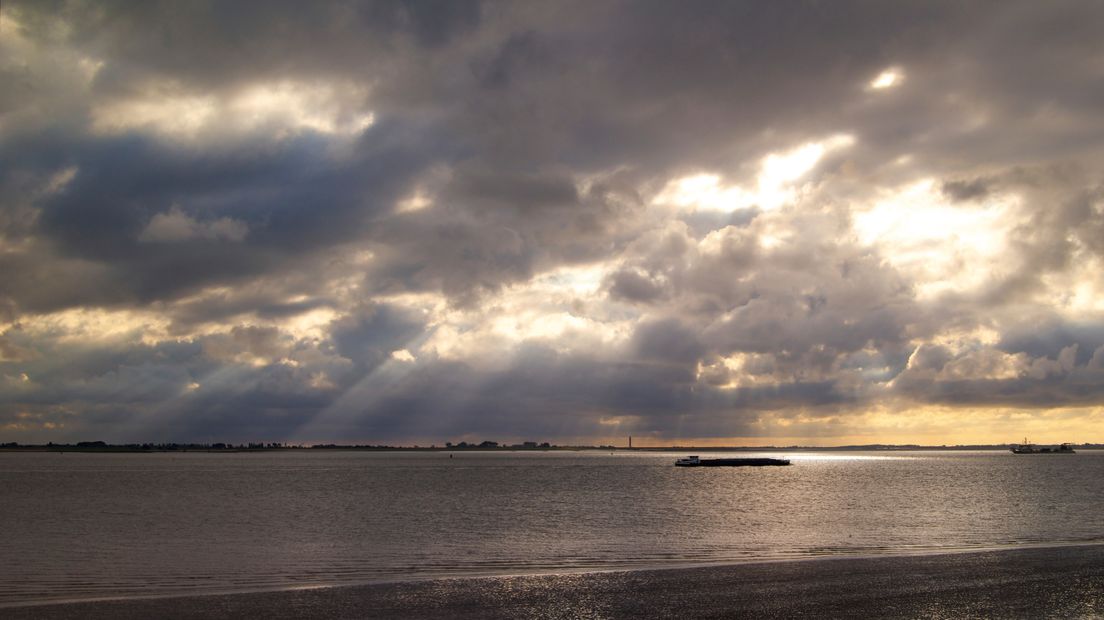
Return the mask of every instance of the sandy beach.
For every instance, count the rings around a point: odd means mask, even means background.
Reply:
[[[1088,545],[914,556],[822,559],[692,568],[591,573],[450,579],[270,592],[50,604],[0,609],[0,616],[13,619],[92,618],[216,618],[239,617],[294,618],[542,618],[745,617],[768,618],[861,616],[866,617],[1104,617],[1104,545]]]

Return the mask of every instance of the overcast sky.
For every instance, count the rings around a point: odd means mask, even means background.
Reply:
[[[647,443],[810,444],[1104,441],[1104,4],[1097,2],[492,2],[3,2],[0,26],[0,441],[318,441],[428,444],[462,440]]]

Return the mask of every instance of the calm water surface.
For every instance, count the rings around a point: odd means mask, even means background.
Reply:
[[[1104,453],[1085,451],[1075,455],[1019,456],[1004,452],[793,453],[791,468],[675,468],[672,460],[685,454],[612,454],[599,452],[471,453],[383,453],[306,451],[267,453],[104,454],[0,453],[0,604],[46,599],[263,589],[437,576],[626,568],[836,555],[913,552],[1104,541]]]

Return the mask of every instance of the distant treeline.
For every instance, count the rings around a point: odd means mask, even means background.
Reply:
[[[461,442],[457,444],[446,442],[445,446],[404,446],[361,444],[322,444],[304,445],[279,442],[253,442],[236,444],[227,442],[203,443],[143,443],[109,444],[103,441],[83,441],[74,443],[20,444],[14,442],[0,443],[0,449],[14,450],[63,451],[143,452],[184,451],[257,451],[290,450],[479,450],[614,449],[614,446],[559,446],[548,443],[526,442],[518,444],[503,444],[493,441],[485,441],[478,443]]]

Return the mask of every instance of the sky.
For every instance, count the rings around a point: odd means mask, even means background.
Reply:
[[[933,444],[1104,441],[1104,6],[1098,2],[714,2],[529,1],[197,2],[3,2],[0,20],[0,441],[263,441],[416,444],[479,440],[652,445]]]

